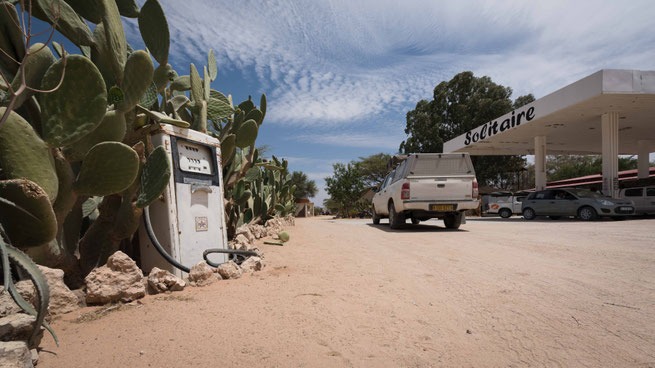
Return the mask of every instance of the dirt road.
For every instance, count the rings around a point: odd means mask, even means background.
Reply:
[[[268,264],[265,270],[239,280],[221,281],[205,288],[191,288],[171,295],[145,297],[142,306],[128,307],[93,321],[74,323],[78,316],[93,309],[70,313],[52,324],[62,342],[59,348],[46,336],[42,345],[54,354],[41,352],[39,367],[197,367],[201,366],[242,367],[460,367],[520,367],[524,366],[571,367],[655,367],[655,219],[588,222],[547,220],[528,222],[521,219],[471,219],[458,231],[447,231],[435,220],[397,232],[362,220],[337,221],[324,218],[300,219],[290,230],[292,240],[283,247],[263,246]]]

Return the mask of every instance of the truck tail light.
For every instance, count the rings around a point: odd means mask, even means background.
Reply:
[[[410,184],[411,183],[407,182],[402,185],[401,195],[401,199],[406,200],[410,199]]]
[[[472,198],[475,199],[478,197],[479,192],[478,188],[478,184],[477,180],[473,179],[475,180],[472,183]]]

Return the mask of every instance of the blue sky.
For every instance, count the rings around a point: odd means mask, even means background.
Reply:
[[[167,16],[171,35],[170,62],[180,75],[189,73],[189,62],[204,66],[209,48],[216,53],[220,74],[211,87],[234,97],[235,103],[244,100],[250,93],[257,102],[261,93],[268,94],[268,112],[258,138],[258,143],[268,146],[268,153],[289,159],[291,170],[303,170],[322,190],[314,200],[319,206],[326,197],[323,178],[331,174],[333,164],[380,152],[395,153],[404,137],[405,115],[421,99],[431,99],[433,87],[463,70],[472,70],[477,76],[488,75],[496,82],[514,88],[513,98],[531,92],[538,98],[602,68],[655,69],[655,33],[653,27],[655,4],[651,1],[487,1],[334,1],[263,1],[161,0]],[[132,47],[143,48],[135,21],[125,20],[125,30]]]

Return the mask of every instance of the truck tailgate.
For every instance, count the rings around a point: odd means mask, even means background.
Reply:
[[[410,176],[406,178],[410,184],[410,200],[419,201],[447,201],[472,200],[472,189],[474,177],[470,176],[444,177],[416,177]]]

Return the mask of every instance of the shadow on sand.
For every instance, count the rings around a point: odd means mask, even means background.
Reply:
[[[382,223],[378,225],[375,225],[371,223],[367,223],[366,225],[383,231],[392,233],[403,232],[417,233],[424,232],[468,232],[467,230],[461,229],[448,229],[443,226],[424,224],[420,224],[416,225],[412,224],[407,224],[403,225],[398,229],[391,229],[387,223]]]

